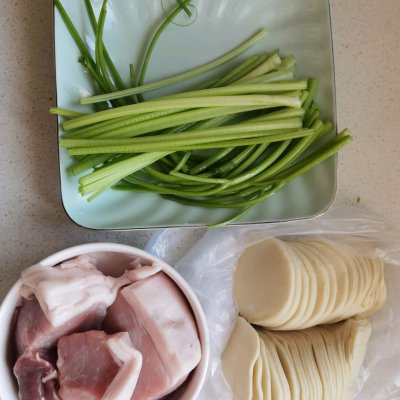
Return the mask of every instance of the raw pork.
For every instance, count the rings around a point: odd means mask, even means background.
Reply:
[[[155,265],[142,265],[139,259],[134,259],[129,267],[135,269],[127,270],[120,278],[107,277],[96,269],[96,260],[88,256],[81,256],[74,259],[67,261],[56,267],[52,268],[36,265],[29,268],[22,273],[22,280],[21,295],[27,300],[23,301],[16,327],[16,339],[18,354],[20,355],[27,349],[37,349],[48,348],[54,345],[60,337],[75,332],[79,332],[94,329],[99,329],[106,314],[106,309],[114,302],[119,288],[154,274],[161,269]]]
[[[101,305],[106,308],[114,302],[119,288],[132,282],[126,274],[119,278],[108,277],[96,269],[95,260],[88,256],[81,256],[63,263],[56,267],[50,268],[39,265],[35,265],[23,271],[21,278],[22,282],[21,295],[25,298],[30,299],[35,295],[46,317],[51,324],[56,327],[62,326],[78,315],[84,314],[94,307]]]
[[[17,378],[19,386],[19,394],[21,400],[55,400],[60,398],[57,395],[58,384],[55,366],[55,357],[52,357],[52,348],[56,345],[59,338],[70,333],[100,328],[106,313],[106,307],[94,307],[83,314],[77,315],[65,324],[59,327],[52,326],[45,316],[36,298],[29,300],[23,300],[18,317],[15,330],[15,337],[18,357],[19,357],[14,367],[14,373]]]
[[[48,349],[56,345],[59,338],[70,333],[83,331],[100,328],[106,314],[106,307],[102,305],[95,306],[83,313],[74,316],[67,322],[59,327],[54,327],[47,319],[39,303],[35,297],[29,300],[23,300],[21,306],[18,317],[15,330],[15,337],[18,355],[19,357],[27,350],[31,351],[41,349]]]
[[[129,277],[129,272],[118,278],[107,277],[95,268],[95,260],[87,256],[82,256],[63,263],[59,266],[51,268],[38,265],[30,267],[22,273],[22,280],[21,293],[23,299],[19,309],[15,329],[15,337],[18,359],[14,369],[19,385],[21,399],[38,400],[44,399],[41,394],[51,386],[43,383],[41,377],[50,367],[54,369],[55,363],[51,361],[49,355],[59,339],[74,332],[79,332],[101,328],[108,306],[113,303],[120,287],[130,284],[134,279]]]
[[[19,357],[14,367],[14,373],[17,378],[19,389],[19,398],[22,400],[34,400],[38,399],[55,400],[59,400],[58,389],[57,372],[54,367],[54,361],[46,359],[51,355],[47,352],[42,354],[38,351],[26,351],[23,356]]]
[[[142,364],[142,356],[132,345],[128,333],[120,333],[110,336],[101,331],[89,331],[89,332],[74,334],[61,338],[58,343],[58,357],[57,366],[59,371],[60,385],[59,394],[63,400],[74,400],[78,399],[93,400],[129,400],[135,388]]]
[[[96,269],[96,259],[89,256],[80,256],[52,268],[36,265],[23,272],[21,292],[23,299],[16,324],[16,341],[18,356],[14,369],[20,387],[20,398],[24,400],[58,400],[59,378],[61,385],[59,394],[62,399],[77,398],[110,400],[141,399],[152,399],[159,398],[171,392],[183,382],[200,359],[200,345],[194,320],[185,298],[176,286],[160,269],[158,265],[136,258],[127,266],[128,270],[118,278],[106,276]],[[121,336],[115,335],[108,339],[104,333],[85,332],[101,328],[108,307],[114,303],[107,322],[111,333],[130,331]],[[87,384],[89,377],[79,372],[78,365],[87,368],[94,367],[93,384]],[[60,378],[55,368],[56,357],[51,357],[58,342],[59,348],[59,357]],[[142,363],[141,354],[132,347],[132,343],[147,356],[143,361],[144,372],[140,372]],[[88,388],[82,396],[82,387]],[[140,377],[135,390],[136,382],[140,373]],[[103,376],[96,380],[97,375]]]
[[[137,400],[158,399],[172,392],[184,381],[201,359],[201,348],[195,321],[188,303],[179,288],[162,271],[154,275],[134,283],[124,288],[120,291],[114,304],[109,308],[105,321],[105,327],[109,332],[128,331],[133,345],[143,354],[143,365],[135,391],[132,399]]]

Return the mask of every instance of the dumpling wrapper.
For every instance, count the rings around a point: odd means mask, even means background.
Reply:
[[[316,306],[317,294],[317,278],[314,270],[309,263],[309,261],[297,250],[296,246],[292,246],[292,242],[287,242],[297,260],[296,264],[295,264],[301,273],[302,280],[297,282],[302,288],[302,298],[300,299],[298,308],[293,316],[285,323],[274,328],[276,330],[284,330],[301,329],[305,321],[309,320]]]
[[[266,352],[265,345],[262,339],[261,338],[259,339],[260,343],[260,352],[262,360],[262,386],[264,398],[266,400],[272,400],[271,376],[271,372],[270,368],[269,361],[267,358]]]
[[[277,239],[272,238],[247,248],[239,258],[234,275],[233,292],[240,314],[250,322],[267,326],[278,325],[286,321],[293,313],[296,292],[296,269],[289,255],[290,250],[285,243]]]
[[[335,312],[335,307],[337,302],[338,294],[338,283],[337,276],[334,269],[331,264],[329,257],[323,253],[316,250],[310,243],[304,242],[299,242],[298,245],[303,247],[306,253],[308,253],[311,261],[315,263],[320,263],[321,267],[327,271],[329,276],[330,294],[328,303],[324,314],[321,320],[313,324],[317,325],[325,322],[330,315]]]
[[[248,400],[253,398],[253,376],[255,365],[260,353],[260,344],[258,335],[254,328],[242,317],[238,317],[230,338],[222,356],[222,364],[224,376],[232,391],[234,400]]]
[[[372,282],[370,290],[366,292],[365,302],[363,303],[364,307],[364,311],[357,313],[361,317],[367,317],[374,314],[376,312],[382,307],[386,299],[386,287],[384,277],[384,263],[380,260],[374,259],[370,259],[365,261],[369,263],[371,273],[373,276]]]
[[[336,324],[322,325],[299,331],[268,331],[258,327],[257,332],[265,346],[265,352],[270,373],[271,383],[271,396],[266,395],[269,391],[264,391],[264,399],[269,400],[291,399],[306,400],[349,400],[353,398],[356,379],[364,359],[368,341],[371,331],[371,325],[368,320],[356,317]],[[262,344],[260,348],[263,355]]]
[[[330,362],[335,366],[337,389],[336,398],[347,400],[353,399],[355,390],[356,380],[365,357],[368,342],[371,332],[371,325],[368,320],[356,317],[347,320],[340,323],[320,326],[313,329],[313,333],[319,333],[324,341],[327,345],[327,351]]]
[[[255,400],[264,400],[263,388],[262,383],[263,363],[262,361],[261,350],[260,353],[255,364],[253,374],[253,395],[252,399]]]
[[[354,286],[354,294],[355,294],[353,302],[349,306],[348,310],[343,315],[345,319],[352,317],[358,313],[360,308],[361,300],[365,295],[368,278],[367,272],[364,263],[363,258],[353,254],[351,258],[351,262],[357,278],[356,284]]]
[[[382,261],[378,259],[369,259],[357,256],[344,246],[324,239],[319,240],[307,240],[306,243],[320,250],[320,256],[327,256],[335,272],[338,284],[337,302],[333,311],[330,316],[319,323],[334,323],[358,315],[363,317],[370,316],[380,309],[384,302],[386,297],[386,289],[383,277],[383,270],[384,266]],[[361,306],[359,299],[363,300]]]
[[[319,260],[314,259],[312,254],[304,247],[293,241],[292,245],[304,258],[303,263],[308,262],[313,270],[315,271],[317,292],[316,302],[312,312],[309,318],[303,321],[299,329],[305,329],[316,325],[323,317],[329,304],[332,290],[332,286],[330,281],[330,277],[327,271]]]
[[[269,362],[271,374],[272,400],[285,400],[290,399],[290,389],[289,384],[282,365],[279,358],[276,348],[274,344],[265,333],[263,329],[256,330],[263,341],[264,341],[267,358]]]
[[[309,283],[303,281],[306,279],[305,273],[302,269],[301,261],[296,256],[296,255],[289,246],[287,246],[286,242],[281,241],[284,247],[286,245],[287,256],[291,260],[295,273],[294,294],[292,303],[287,312],[286,315],[274,320],[269,317],[265,319],[261,318],[253,321],[254,324],[272,330],[283,330],[282,326],[286,326],[293,318],[298,318],[299,313],[303,311],[306,307],[306,303],[302,300],[307,297],[305,292],[307,288],[303,287]],[[270,308],[268,304],[270,298],[266,296],[265,304],[267,304],[266,309],[269,313]],[[302,282],[304,284],[298,284],[298,282]]]
[[[348,260],[349,254],[344,251],[340,246],[324,240],[308,240],[304,242],[314,248],[318,255],[325,258],[326,262],[326,268],[330,268],[334,272],[337,283],[337,292],[336,301],[332,312],[324,322],[335,322],[342,319],[342,316],[347,308],[352,304],[354,300],[349,298],[355,293],[350,288],[356,278],[354,271]]]
[[[337,367],[337,373],[341,382],[341,385],[337,393],[337,397],[340,399],[344,399],[346,395],[347,391],[347,382],[350,372],[350,368],[346,358],[346,346],[347,348],[346,330],[344,327],[345,321],[340,324],[323,325],[323,328],[327,330],[331,330],[335,337],[335,342],[337,350],[337,354],[339,358],[339,363]],[[339,327],[342,326],[342,328]]]
[[[292,337],[290,333],[280,332],[279,335],[276,335],[279,340],[283,343],[285,343],[293,359],[294,367],[295,367],[299,382],[300,394],[300,399],[318,400],[314,395],[311,379],[305,372],[305,368],[303,364],[303,360],[300,356],[297,346]]]
[[[326,379],[324,383],[329,393],[330,398],[334,399],[339,398],[338,393],[343,392],[344,383],[342,375],[342,367],[340,359],[340,351],[341,343],[335,335],[335,331],[341,331],[340,326],[333,326],[332,331],[323,327],[325,326],[317,326],[314,331],[315,336],[320,336],[326,351],[326,361],[328,365],[325,373]],[[318,352],[314,352],[318,355]]]
[[[310,384],[310,391],[313,395],[313,398],[317,400],[326,399],[326,392],[320,376],[317,363],[313,353],[313,350],[311,342],[306,335],[305,332],[316,328],[311,328],[306,331],[298,331],[288,332],[287,335],[289,335],[293,342],[297,347],[300,357],[303,363],[304,372],[307,377]]]
[[[347,350],[347,359],[350,371],[347,382],[347,392],[344,399],[349,400],[353,399],[355,389],[356,379],[364,361],[368,343],[372,328],[371,329],[371,324],[368,320],[359,318],[353,318],[348,320],[344,324],[344,329],[348,332],[347,341],[346,339],[347,346],[345,347]]]
[[[299,377],[296,370],[294,360],[288,348],[288,343],[283,340],[280,340],[279,334],[274,334],[264,330],[264,333],[274,344],[278,354],[280,362],[282,366],[289,384],[290,392],[290,400],[302,400],[300,396],[300,386]]]

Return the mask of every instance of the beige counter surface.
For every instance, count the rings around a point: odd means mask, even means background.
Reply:
[[[59,193],[57,146],[55,132],[55,119],[48,114],[48,109],[55,101],[51,2],[42,0],[2,1],[0,19],[0,204],[0,300],[17,277],[21,270],[53,252],[72,245],[93,241],[115,241],[143,247],[150,232],[99,232],[82,229],[73,224],[62,209]],[[342,151],[339,160],[337,205],[356,205],[367,208],[382,215],[400,228],[400,26],[400,0],[331,0],[334,39],[338,116],[338,129],[349,127],[355,140],[353,144]]]

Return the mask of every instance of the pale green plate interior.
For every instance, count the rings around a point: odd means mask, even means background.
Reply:
[[[336,127],[335,95],[331,29],[328,0],[194,0],[197,10],[197,19],[195,23],[186,27],[171,25],[163,35],[156,48],[147,76],[147,81],[169,76],[210,61],[233,48],[264,26],[270,34],[259,44],[239,59],[264,50],[279,48],[285,54],[294,54],[298,60],[297,77],[315,77],[320,81],[316,99],[324,118],[331,119]],[[95,229],[121,229],[181,226],[195,226],[219,222],[233,215],[235,211],[231,210],[209,209],[185,206],[165,200],[156,195],[120,192],[109,190],[90,204],[78,194],[77,179],[67,174],[67,167],[72,163],[70,158],[62,148],[60,154],[60,166],[62,199],[66,211],[74,222],[85,227]],[[334,200],[336,189],[336,158],[333,157],[305,175],[293,181],[283,190],[265,202],[258,205],[242,219],[239,223],[253,223],[290,220],[315,216],[327,210]],[[144,45],[163,15],[161,0],[110,0],[104,39],[107,47],[117,66],[124,76],[128,77],[129,63],[138,60]],[[78,103],[80,97],[92,91],[91,85],[78,61],[79,54],[57,12],[55,12],[55,38],[58,106],[82,110]],[[88,44],[93,45],[93,38],[82,0],[64,0],[64,6]],[[174,89],[190,87],[196,81],[175,85]],[[211,77],[223,73],[227,67],[222,67],[207,76]],[[92,1],[97,13],[101,4],[100,0]],[[163,4],[167,7],[172,2],[165,0]]]

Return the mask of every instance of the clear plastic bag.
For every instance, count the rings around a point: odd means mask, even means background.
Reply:
[[[385,221],[370,213],[356,208],[334,208],[318,218],[280,223],[223,228],[209,231],[201,230],[190,231],[179,229],[169,229],[157,232],[149,241],[146,250],[173,263],[177,253],[183,254],[186,246],[190,247],[184,256],[177,261],[174,266],[190,284],[198,297],[204,309],[210,333],[211,345],[210,363],[207,380],[198,400],[212,399],[227,400],[232,398],[232,394],[223,377],[220,362],[221,355],[232,330],[237,314],[232,295],[232,280],[237,258],[245,248],[269,237],[292,237],[316,235],[346,244],[353,251],[360,255],[380,258],[385,261],[385,276],[388,296],[384,307],[370,319],[373,327],[364,364],[358,378],[358,390],[355,400],[383,400],[400,399],[400,272],[398,268],[400,264],[400,234]]]

